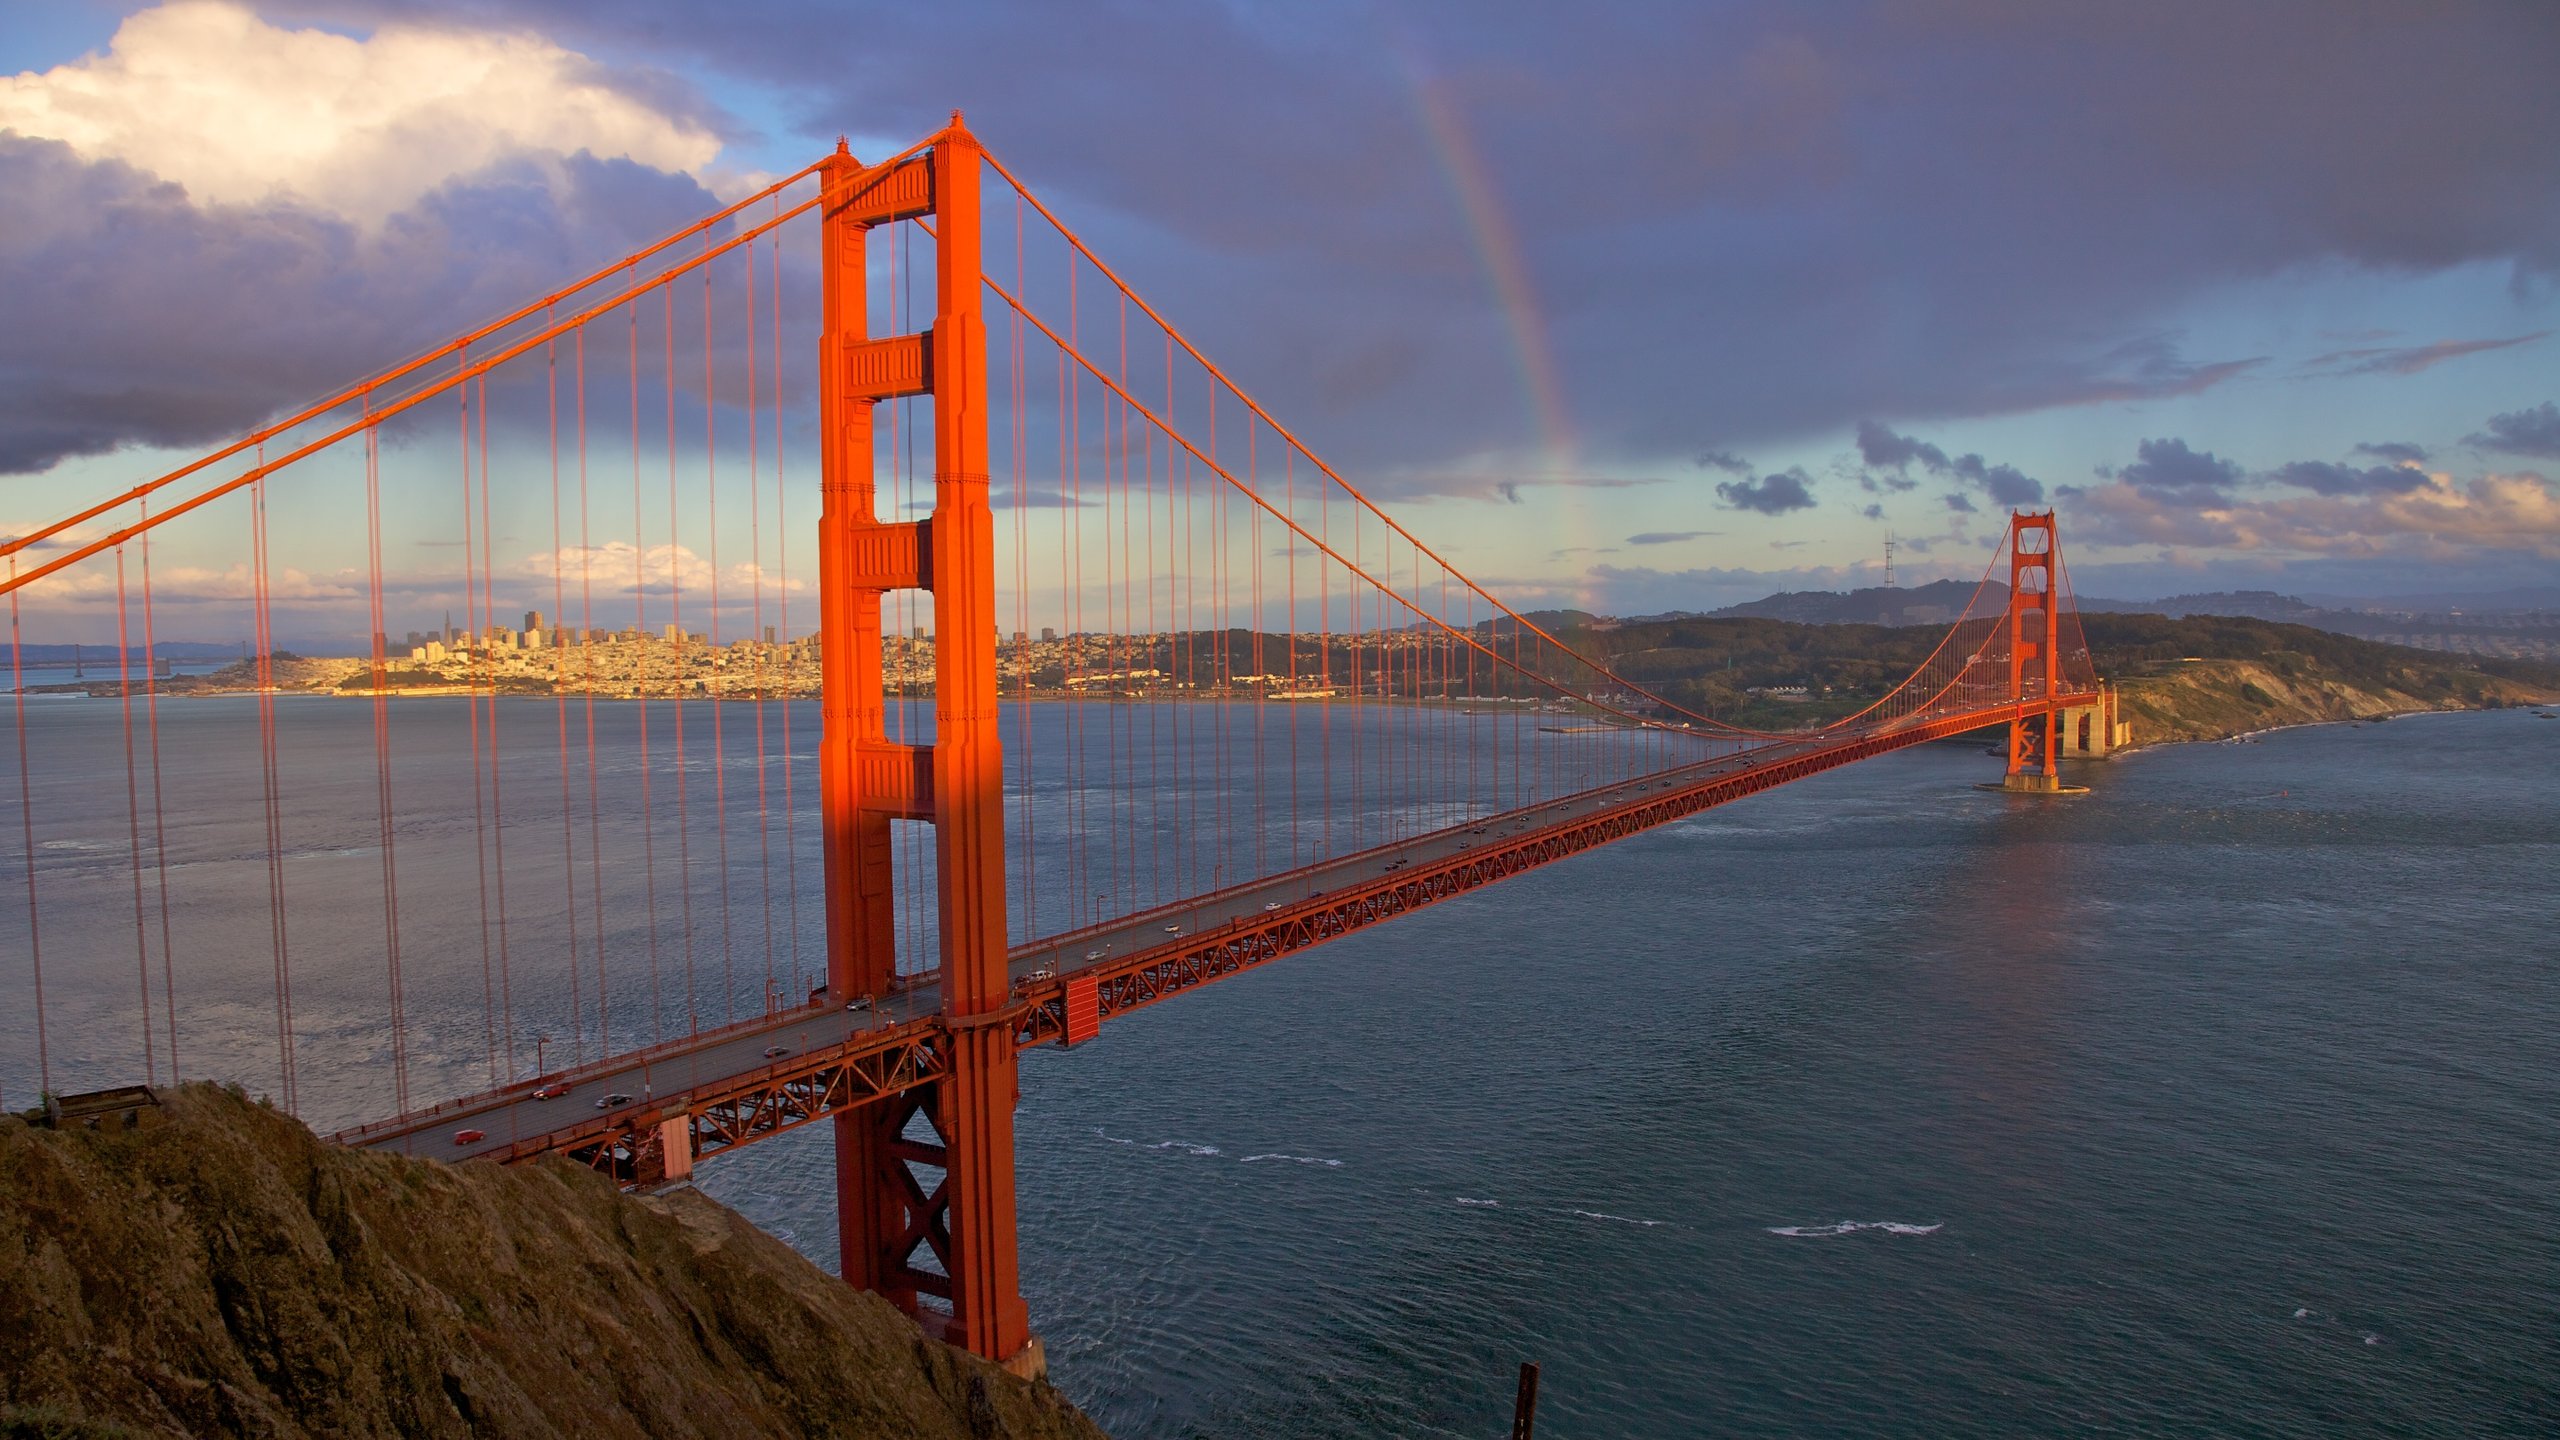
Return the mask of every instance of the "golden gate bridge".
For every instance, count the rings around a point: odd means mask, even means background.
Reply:
[[[948,129],[874,164],[837,151],[635,254],[194,460],[3,542],[14,667],[26,617],[113,615],[120,669],[112,722],[35,706],[15,673],[17,962],[36,1077],[45,1090],[207,1073],[259,1086],[349,1144],[448,1158],[566,1157],[635,1187],[682,1179],[708,1157],[823,1119],[833,1127],[843,1278],[887,1295],[952,1342],[1021,1370],[1039,1362],[1018,1279],[1013,1124],[1022,1049],[1083,1043],[1116,1017],[1522,872],[1776,786],[1933,740],[2005,725],[2007,790],[2060,790],[2062,757],[2114,719],[2074,613],[2052,513],[2016,515],[1965,611],[1916,671],[1852,716],[1791,732],[1739,728],[1680,703],[1676,678],[1589,654],[1509,607],[1353,485],[1240,388],[954,118]],[[254,637],[255,694],[185,726],[150,665],[165,615],[244,610]],[[335,702],[284,699],[275,680],[279,608],[361,605],[371,652]],[[465,613],[458,684],[426,687],[387,634],[390,608],[431,594]],[[606,684],[601,637],[663,631],[721,683]],[[526,595],[549,603],[549,685],[530,687],[488,636]],[[798,724],[770,637],[794,635],[794,595],[819,662],[817,734]],[[334,754],[309,707],[364,705],[370,754]],[[930,631],[930,683],[890,679],[884,653]],[[815,469],[817,576],[791,574]],[[247,845],[203,834],[208,817],[255,817]]]

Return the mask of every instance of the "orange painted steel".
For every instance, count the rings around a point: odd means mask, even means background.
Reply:
[[[943,1016],[932,1097],[917,1103],[837,1111],[837,1180],[844,1279],[884,1293],[927,1320],[920,1294],[946,1300],[945,1338],[991,1359],[1008,1360],[1031,1342],[1018,1276],[1012,1115],[1018,1092],[1007,967],[1002,752],[999,731],[993,519],[989,495],[985,333],[980,270],[980,148],[956,115],[924,158],[887,167],[884,181],[856,188],[860,167],[842,153],[826,163],[824,188],[849,198],[823,208],[821,386],[824,508],[821,521],[822,819],[825,846],[829,993],[837,1002],[888,994],[897,982],[890,824],[900,817],[934,824]],[[865,232],[874,225],[933,214],[938,305],[929,333],[872,338],[865,309]],[[881,619],[882,594],[898,587],[928,590],[936,615],[934,743],[895,746],[886,735]],[[934,412],[934,508],[928,519],[895,525],[878,520],[872,406],[885,398],[929,394]],[[919,1117],[939,1136],[939,1144],[907,1136]],[[944,1172],[930,1192],[917,1175],[920,1165]]]
[[[2057,584],[2055,515],[2050,512],[2012,514],[2007,545],[2011,565],[2005,619],[2008,643],[2008,695],[2015,701],[2053,697],[2061,689],[2060,592]],[[2047,704],[2034,714],[2023,714],[2009,725],[2006,784],[2012,788],[2052,789],[2060,785],[2060,708]],[[2039,537],[2036,549],[2029,549],[2028,537]]]

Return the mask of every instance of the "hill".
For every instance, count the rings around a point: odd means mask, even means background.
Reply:
[[[54,1130],[0,1118],[0,1436],[846,1436],[1100,1440],[1101,1432],[1044,1384],[1031,1384],[931,1339],[879,1297],[848,1288],[734,1213],[691,1190],[639,1199],[568,1163],[446,1165],[325,1145],[293,1119],[209,1085],[169,1089],[129,1127]]]
[[[2362,640],[2300,625],[2235,617],[2090,614],[2081,617],[2099,673],[2122,685],[2137,744],[2206,737],[2279,724],[2415,710],[2547,702],[2560,695],[2560,663],[2440,653]],[[1568,629],[1558,638],[1691,711],[1754,728],[1787,729],[1842,718],[1875,700],[1919,666],[1946,633],[1945,627],[1799,623],[1764,618],[1700,617]],[[2229,695],[2246,685],[2290,699],[2229,710],[2197,678],[2238,664],[2260,668],[2229,672]]]

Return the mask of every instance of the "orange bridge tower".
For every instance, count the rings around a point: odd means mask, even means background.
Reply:
[[[888,994],[897,977],[890,823],[902,819],[934,826],[940,940],[939,989],[949,1036],[938,1082],[834,1116],[843,1279],[886,1295],[953,1343],[1027,1373],[1041,1367],[1019,1287],[1013,1113],[1019,1095],[1007,966],[1007,908],[980,233],[982,150],[957,113],[924,153],[866,169],[840,149],[824,170],[820,403],[823,503],[820,527],[823,730],[821,769],[829,994],[837,1000]],[[929,215],[935,219],[936,316],[927,332],[874,338],[867,332],[865,236],[872,227]],[[935,620],[935,708],[930,745],[897,744],[886,738],[881,596],[897,588],[929,591]],[[923,520],[883,523],[876,511],[873,405],[913,394],[932,396],[934,507]]]
[[[2039,711],[2022,710],[2010,724],[2004,790],[2032,793],[2067,793],[2075,791],[2061,780],[2062,712],[2055,700],[2066,688],[2061,653],[2060,589],[2056,570],[2058,541],[2054,512],[2039,513],[2012,513],[2008,548],[2011,564],[2005,619],[2008,654],[2007,698],[2022,705],[2046,701]]]

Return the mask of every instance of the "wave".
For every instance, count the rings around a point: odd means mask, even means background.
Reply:
[[[1500,1204],[1497,1200],[1481,1199],[1459,1196],[1453,1197],[1457,1205],[1480,1208],[1500,1208]]]
[[[1766,1227],[1767,1233],[1794,1238],[1825,1238],[1869,1230],[1880,1230],[1886,1233],[1902,1235],[1930,1235],[1943,1228],[1943,1222],[1922,1225],[1897,1222],[1841,1222],[1836,1224],[1780,1227]]]
[[[1344,1162],[1338,1159],[1315,1157],[1307,1157],[1275,1153],[1266,1153],[1242,1157],[1239,1163],[1254,1163],[1262,1161],[1282,1161],[1306,1165],[1314,1165],[1333,1168],[1340,1168]]]
[[[1150,1143],[1112,1136],[1100,1127],[1095,1127],[1094,1134],[1112,1143],[1137,1148],[1153,1150],[1179,1150],[1195,1156],[1214,1156],[1222,1153],[1219,1147],[1171,1139]]]
[[[1629,1224],[1650,1228],[1662,1225],[1663,1221],[1642,1219],[1580,1209],[1570,1209],[1564,1213],[1579,1217],[1602,1221]]]

